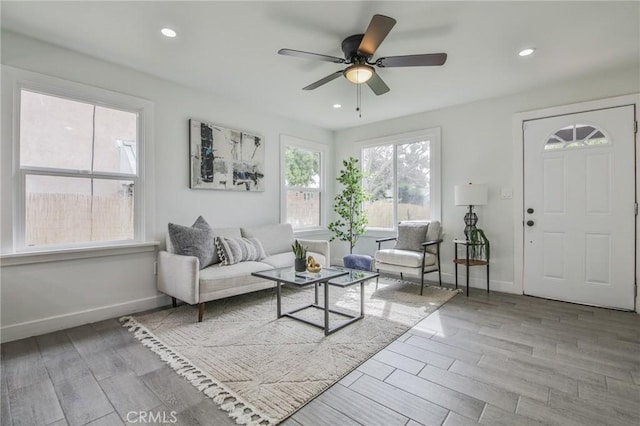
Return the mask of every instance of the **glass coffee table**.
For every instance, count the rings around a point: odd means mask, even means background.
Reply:
[[[364,317],[364,284],[367,280],[377,277],[378,273],[338,267],[325,267],[319,273],[297,272],[291,267],[287,267],[251,273],[255,276],[277,282],[277,319],[285,316],[323,329],[326,336]],[[359,316],[329,308],[329,290],[332,286],[345,288],[360,283],[361,302]],[[315,290],[315,302],[288,312],[282,312],[282,305],[281,288],[282,284],[294,287],[305,287],[313,285]],[[315,322],[295,314],[307,309],[319,309],[324,311],[324,323]],[[341,315],[349,320],[331,328],[329,322],[329,313]],[[324,284],[324,305],[319,305],[319,288],[320,284]]]

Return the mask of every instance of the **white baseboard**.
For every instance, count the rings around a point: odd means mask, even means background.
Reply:
[[[517,288],[514,282],[505,281],[501,281],[490,279],[490,291],[518,294],[523,294],[522,290]],[[471,276],[470,279],[470,288],[486,289],[486,278]],[[441,272],[442,282],[451,285],[455,285],[455,274],[453,273]],[[466,279],[465,275],[459,273],[458,280],[458,288],[464,290],[466,287]],[[433,272],[425,275],[425,280],[433,283],[437,283],[437,272]],[[413,276],[406,276],[406,278],[419,281],[419,277]],[[389,276],[395,277],[399,277],[399,274],[389,274]]]
[[[150,297],[97,308],[60,315],[4,326],[0,328],[0,340],[2,343],[65,329],[91,323],[126,315],[168,305],[171,299],[163,294]]]
[[[502,292],[516,294],[523,294],[522,290],[516,288],[514,282],[505,281],[501,281],[490,279],[489,285],[490,291]],[[486,289],[487,283],[485,277],[478,277],[470,276],[470,288]],[[455,285],[455,274],[442,272],[442,281],[448,284]],[[458,273],[458,288],[462,289],[466,289],[466,275]],[[434,272],[431,276],[427,275],[424,277],[434,281],[434,275],[437,281],[437,276]]]

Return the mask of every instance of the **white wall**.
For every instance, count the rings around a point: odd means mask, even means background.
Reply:
[[[156,204],[147,207],[156,217],[149,240],[162,241],[168,222],[191,225],[198,215],[203,215],[212,226],[232,226],[276,223],[280,220],[279,201],[279,135],[286,134],[331,146],[333,136],[331,131],[260,111],[249,105],[240,105],[210,93],[182,86],[117,65],[8,32],[3,32],[1,39],[2,64],[147,99],[154,103],[153,139],[146,142],[154,145]],[[1,273],[1,324],[3,341],[85,323],[167,303],[167,298],[157,296],[153,271],[154,253],[149,251],[135,254],[9,266],[4,263]],[[265,191],[260,193],[189,190],[189,164],[188,121],[191,117],[225,126],[257,132],[264,136],[266,147],[265,170]],[[5,181],[11,170],[11,140],[3,130],[1,164],[3,171],[2,198],[2,248],[11,247],[11,218],[12,202],[11,185]],[[2,97],[3,108],[10,104],[11,93],[3,90]],[[334,154],[329,148],[329,159]]]
[[[636,67],[616,70],[515,95],[486,100],[418,114],[358,127],[337,131],[335,135],[336,160],[360,155],[353,142],[440,126],[441,130],[442,168],[442,221],[446,234],[442,250],[443,280],[453,283],[453,238],[462,236],[465,207],[455,207],[453,201],[453,186],[467,182],[484,183],[489,186],[489,205],[476,208],[480,227],[485,230],[491,242],[491,284],[493,289],[520,293],[522,289],[514,287],[514,225],[513,220],[515,204],[511,200],[500,199],[501,188],[514,189],[513,139],[512,131],[513,115],[519,112],[584,101],[640,92],[640,69]],[[357,247],[357,252],[372,254],[375,250],[372,237],[364,237]],[[473,286],[485,287],[484,267],[472,268]],[[345,244],[333,242],[332,257],[339,259],[345,252]]]

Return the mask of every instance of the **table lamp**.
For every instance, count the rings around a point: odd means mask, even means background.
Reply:
[[[456,185],[454,188],[454,201],[456,206],[468,206],[468,211],[464,217],[465,226],[464,233],[467,240],[469,236],[469,231],[476,229],[478,218],[476,214],[473,210],[473,206],[484,205],[488,204],[488,189],[486,185],[469,183],[464,185]]]

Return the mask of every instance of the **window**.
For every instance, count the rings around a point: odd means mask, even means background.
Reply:
[[[324,189],[323,174],[324,149],[322,145],[287,136],[281,136],[281,148],[283,159],[283,177],[284,187],[282,192],[284,196],[282,210],[283,222],[291,224],[293,228],[297,230],[318,228],[323,225],[323,197]]]
[[[19,139],[17,193],[21,197],[19,218],[22,222],[19,247],[81,246],[98,243],[131,241],[141,239],[140,218],[142,182],[140,178],[140,111],[107,105],[102,102],[91,102],[20,87],[18,118]]]
[[[611,141],[604,135],[603,131],[587,124],[574,124],[558,130],[550,136],[544,146],[544,150],[553,150],[597,146],[608,145]]]
[[[389,138],[362,147],[362,166],[366,176],[363,183],[373,198],[365,205],[368,216],[368,227],[373,228],[394,228],[397,222],[405,220],[440,220],[439,128],[417,134],[400,136],[395,138]]]

